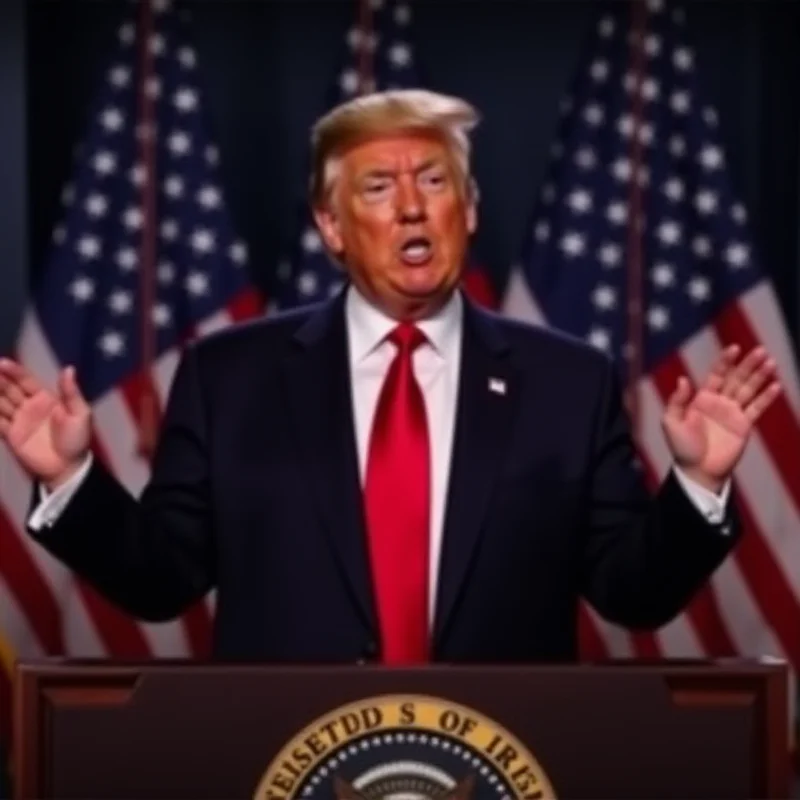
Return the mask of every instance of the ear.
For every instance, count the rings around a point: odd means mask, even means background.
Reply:
[[[470,235],[474,234],[477,228],[477,219],[478,189],[477,184],[473,178],[470,179],[466,198],[466,218],[467,230]]]
[[[470,235],[474,234],[477,228],[477,208],[474,202],[469,201],[467,205],[466,214],[466,220],[467,230]]]
[[[323,206],[315,206],[312,210],[313,216],[322,237],[326,245],[331,252],[338,255],[343,249],[343,243],[341,235],[340,223],[336,214],[329,205]]]

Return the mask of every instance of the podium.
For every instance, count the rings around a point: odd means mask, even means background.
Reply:
[[[468,800],[559,798],[777,798],[790,796],[789,673],[786,665],[753,661],[671,662],[555,666],[434,666],[417,669],[388,669],[373,665],[273,666],[154,662],[132,665],[57,660],[19,663],[15,677],[14,783],[17,798],[171,798],[323,798],[327,800],[389,800],[393,798]]]

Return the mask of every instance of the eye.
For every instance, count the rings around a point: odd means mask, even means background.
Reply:
[[[362,190],[367,199],[378,199],[388,191],[391,185],[391,181],[384,179],[380,179],[376,180],[371,180],[365,183]]]
[[[431,171],[422,174],[421,179],[421,183],[425,186],[433,188],[439,188],[445,185],[447,181],[447,176],[445,172],[439,169]]]

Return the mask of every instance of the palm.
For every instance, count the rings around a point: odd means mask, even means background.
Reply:
[[[15,415],[7,437],[12,449],[24,467],[35,474],[45,477],[55,476],[63,472],[69,462],[70,452],[75,449],[69,446],[76,436],[69,429],[69,421],[58,426],[54,418],[54,412],[58,405],[58,400],[48,392],[41,390],[26,400]]]
[[[670,437],[675,457],[679,464],[692,466],[715,479],[723,479],[731,470],[742,454],[750,431],[751,425],[741,408],[734,401],[706,390],[700,390],[688,408],[682,420],[676,422],[671,426]]]
[[[20,365],[7,359],[0,359],[0,434],[24,469],[40,480],[58,482],[72,471],[82,461],[89,449],[91,430],[91,412],[76,383],[73,369],[62,370],[58,380],[58,392],[54,393],[43,387],[38,380]]]
[[[671,451],[678,465],[712,485],[725,481],[731,474],[743,452],[755,422],[779,393],[781,387],[774,379],[775,365],[761,348],[754,349],[739,363],[735,364],[739,348],[735,346],[726,349],[703,385],[693,396],[688,380],[682,378],[667,405],[663,420],[664,431]]]

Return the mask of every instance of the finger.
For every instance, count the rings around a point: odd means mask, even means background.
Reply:
[[[733,398],[739,405],[744,406],[752,400],[764,386],[775,378],[776,368],[775,362],[771,359],[767,359],[739,386],[733,396]]]
[[[84,410],[86,403],[78,386],[75,374],[75,367],[69,366],[62,370],[59,376],[59,388],[64,405],[70,413],[76,413]]]
[[[744,409],[744,413],[753,424],[758,420],[777,397],[781,394],[782,388],[778,381],[774,381],[763,391],[748,405]]]
[[[26,395],[30,395],[34,394],[42,388],[40,382],[26,369],[16,362],[6,358],[0,358],[0,379],[4,379],[17,385]]]
[[[0,416],[11,420],[16,412],[17,406],[12,403],[11,401],[4,397],[0,397]]]
[[[717,393],[723,384],[726,377],[732,368],[740,352],[740,347],[737,345],[730,345],[724,349],[715,363],[705,381],[704,388]]]
[[[11,421],[3,417],[0,417],[0,434],[3,438],[7,437],[9,431],[11,427]]]
[[[692,388],[690,382],[684,375],[678,378],[676,387],[668,399],[666,409],[666,413],[670,415],[679,418],[683,417],[692,395]]]
[[[16,406],[20,406],[27,396],[17,384],[7,381],[0,380],[0,395],[10,401]]]
[[[767,353],[763,347],[756,347],[749,352],[736,367],[729,372],[720,391],[720,393],[733,399],[742,383],[746,381],[754,371],[756,371],[767,358]]]

